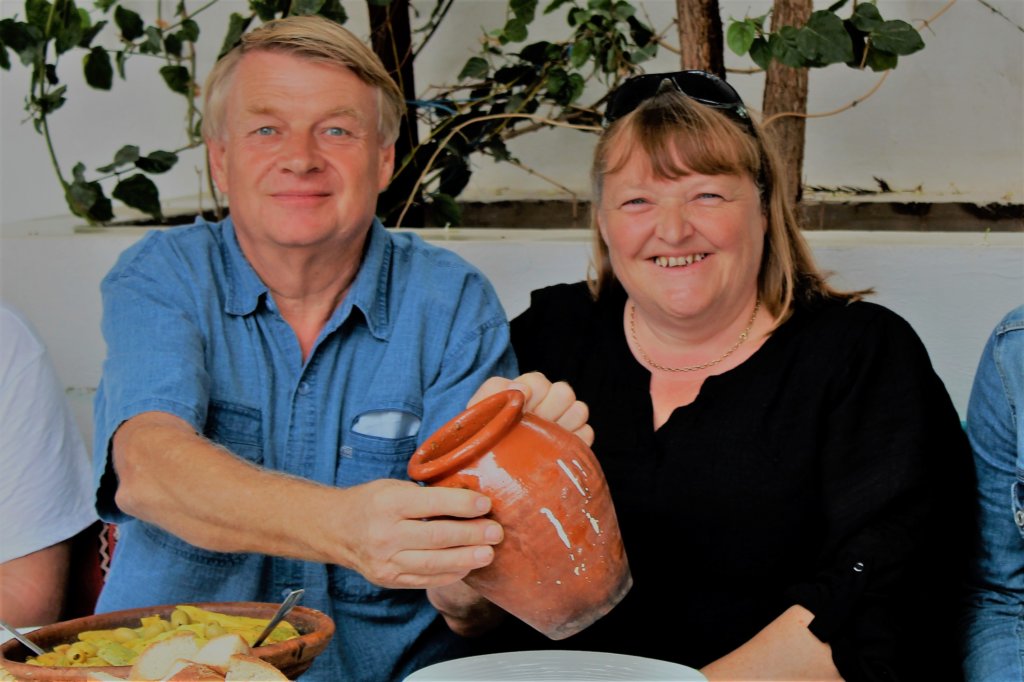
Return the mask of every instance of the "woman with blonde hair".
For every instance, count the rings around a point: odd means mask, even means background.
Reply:
[[[635,585],[619,606],[586,630],[561,642],[549,642],[508,618],[492,641],[504,649],[569,648],[648,656],[700,668],[709,679],[947,680],[956,678],[955,617],[970,516],[971,460],[956,412],[915,331],[896,313],[861,299],[870,291],[842,292],[828,285],[800,231],[778,161],[764,132],[728,83],[703,71],[638,76],[625,82],[609,99],[606,129],[597,146],[592,174],[595,275],[590,281],[535,290],[529,309],[512,322],[513,343],[522,371],[540,371],[553,381],[566,381],[589,407],[595,450],[609,482]],[[432,595],[454,629],[466,631],[459,614],[480,613]]]

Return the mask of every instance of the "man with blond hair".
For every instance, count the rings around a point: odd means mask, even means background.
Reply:
[[[98,512],[120,527],[120,539],[98,610],[181,602],[253,600],[276,601],[290,588],[305,588],[304,604],[328,613],[338,626],[334,639],[302,680],[399,680],[421,666],[464,652],[429,603],[423,589],[448,585],[491,561],[503,529],[486,517],[491,500],[470,490],[422,488],[407,480],[406,465],[416,446],[463,408],[488,376],[513,376],[516,368],[503,309],[483,274],[451,253],[409,234],[389,233],[374,216],[376,198],[392,174],[399,117],[405,106],[400,92],[375,55],[347,30],[323,18],[295,17],[269,23],[251,32],[215,66],[207,81],[204,128],[213,178],[230,203],[229,219],[151,233],[123,254],[102,284],[107,355],[96,403],[96,476]],[[572,429],[586,429],[586,412],[565,387],[551,392],[544,379],[531,375],[520,382],[534,410]]]

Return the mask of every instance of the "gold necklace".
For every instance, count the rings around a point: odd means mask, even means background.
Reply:
[[[752,314],[745,329],[741,333],[735,344],[722,355],[716,359],[702,364],[683,367],[667,367],[654,362],[643,349],[639,342],[636,331],[636,305],[631,300],[630,320],[629,320],[631,336],[635,346],[645,363],[656,369],[671,372],[693,372],[709,368],[721,362],[732,354],[748,338],[761,304],[760,298],[758,297]]]

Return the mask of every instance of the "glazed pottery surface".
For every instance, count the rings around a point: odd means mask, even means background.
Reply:
[[[295,679],[309,668],[315,658],[326,648],[335,631],[335,625],[332,619],[320,611],[297,605],[285,619],[299,631],[300,637],[259,647],[253,650],[255,655],[275,666],[290,679]],[[45,650],[49,650],[59,644],[75,642],[79,632],[122,627],[137,627],[143,616],[162,615],[166,620],[177,605],[161,605],[98,614],[48,625],[29,633],[25,636]],[[33,653],[14,639],[0,645],[0,680],[6,679],[3,672],[18,680],[72,681],[86,680],[89,673],[99,671],[127,679],[131,666],[55,667],[29,665],[23,662]],[[201,608],[225,614],[270,619],[281,604],[258,602],[218,602],[193,604]]]
[[[465,410],[431,436],[413,455],[408,468],[411,479],[433,485],[474,489],[492,498],[492,517],[504,526],[505,538],[496,548],[494,562],[469,574],[464,581],[499,606],[552,639],[563,639],[584,629],[611,610],[631,588],[632,581],[614,509],[601,468],[590,448],[573,434],[554,423],[523,411],[523,394],[513,389],[493,395]]]

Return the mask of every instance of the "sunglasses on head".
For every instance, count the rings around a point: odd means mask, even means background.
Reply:
[[[689,70],[669,73],[639,75],[626,80],[612,93],[605,111],[605,121],[606,125],[632,112],[644,102],[671,88],[706,106],[721,110],[742,125],[753,135],[754,131],[750,116],[742,100],[733,87],[714,74],[699,70]]]

